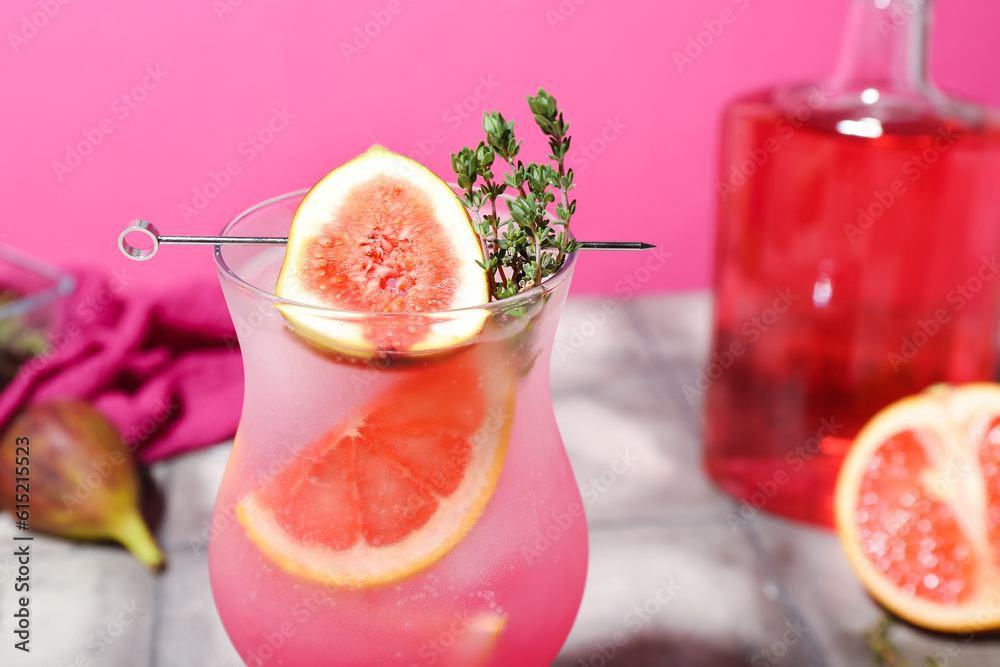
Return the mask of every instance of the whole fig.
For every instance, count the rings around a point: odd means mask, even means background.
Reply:
[[[139,561],[152,568],[162,566],[163,558],[139,511],[139,482],[134,462],[115,427],[96,409],[83,401],[63,400],[31,406],[22,411],[10,424],[0,439],[0,507],[20,519],[26,515],[26,522],[31,530],[69,538],[93,540],[113,539],[127,547]],[[28,480],[17,485],[17,477]]]

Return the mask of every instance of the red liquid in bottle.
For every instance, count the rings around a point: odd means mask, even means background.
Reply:
[[[841,121],[812,107],[782,108],[766,93],[744,98],[729,107],[724,126],[720,182],[713,354],[706,369],[705,427],[707,471],[723,489],[758,508],[823,525],[832,523],[832,495],[843,451],[865,421],[890,402],[936,383],[993,380],[996,370],[1000,237],[1000,130],[989,121],[966,125],[956,117],[912,117],[896,124]]]

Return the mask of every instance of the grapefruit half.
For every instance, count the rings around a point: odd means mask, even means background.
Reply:
[[[903,619],[929,629],[954,632],[978,632],[1000,628],[1000,385],[980,383],[957,386],[940,385],[892,404],[876,415],[859,433],[841,468],[835,495],[835,518],[839,536],[854,570],[872,597]]]
[[[419,572],[447,554],[472,529],[493,494],[502,469],[509,439],[514,406],[514,384],[504,387],[495,374],[490,380],[477,367],[475,354],[469,353],[404,373],[373,402],[307,446],[286,468],[238,502],[237,514],[250,540],[279,567],[298,576],[324,584],[363,587],[385,584]]]
[[[479,309],[439,318],[429,317],[425,313],[466,308],[486,303],[489,297],[485,271],[476,262],[484,260],[481,245],[464,205],[446,183],[417,162],[376,145],[367,152],[329,173],[306,194],[293,217],[286,253],[275,287],[276,296],[303,304],[364,313],[415,313],[414,317],[354,317],[319,312],[312,308],[280,303],[277,307],[294,330],[326,348],[369,357],[381,351],[424,351],[452,347],[469,339],[481,331],[487,312]]]

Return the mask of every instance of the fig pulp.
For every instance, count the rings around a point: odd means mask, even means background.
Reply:
[[[70,538],[92,540],[112,539],[122,543],[139,561],[152,568],[158,568],[164,560],[139,511],[139,480],[134,462],[115,427],[97,410],[85,402],[68,400],[50,402],[26,408],[12,421],[0,440],[0,508],[16,515],[27,504],[29,530]],[[25,478],[29,480],[18,488],[14,478]]]
[[[275,306],[296,332],[323,349],[358,358],[370,358],[380,353],[398,351],[426,354],[463,345],[481,332],[489,311],[475,308],[490,300],[482,247],[465,206],[449,186],[421,164],[377,145],[327,175],[304,196],[293,217],[285,257],[275,287],[275,295],[298,303],[279,303]],[[315,307],[372,314],[364,318],[325,313]],[[451,310],[459,311],[436,317],[433,313]]]

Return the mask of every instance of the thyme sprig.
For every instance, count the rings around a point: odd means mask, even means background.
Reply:
[[[464,190],[463,201],[472,214],[474,227],[481,240],[485,260],[479,263],[487,275],[491,301],[515,295],[540,284],[544,278],[555,273],[578,245],[570,236],[570,221],[576,209],[576,200],[570,200],[569,191],[575,188],[573,170],[565,168],[565,161],[570,145],[569,127],[554,98],[540,88],[536,97],[526,96],[537,125],[548,138],[551,164],[525,163],[519,158],[522,143],[514,136],[514,121],[507,121],[499,111],[484,113],[483,124],[486,139],[473,148],[466,146],[452,156],[452,164],[459,186]],[[507,205],[508,217],[504,217],[497,201],[509,190],[513,193]],[[493,171],[497,156],[507,168],[500,179]]]
[[[895,618],[887,612],[865,636],[875,664],[880,667],[915,667],[904,656],[900,648],[890,639],[889,634],[895,622]],[[943,667],[942,662],[934,656],[928,655],[925,659],[925,667]]]

